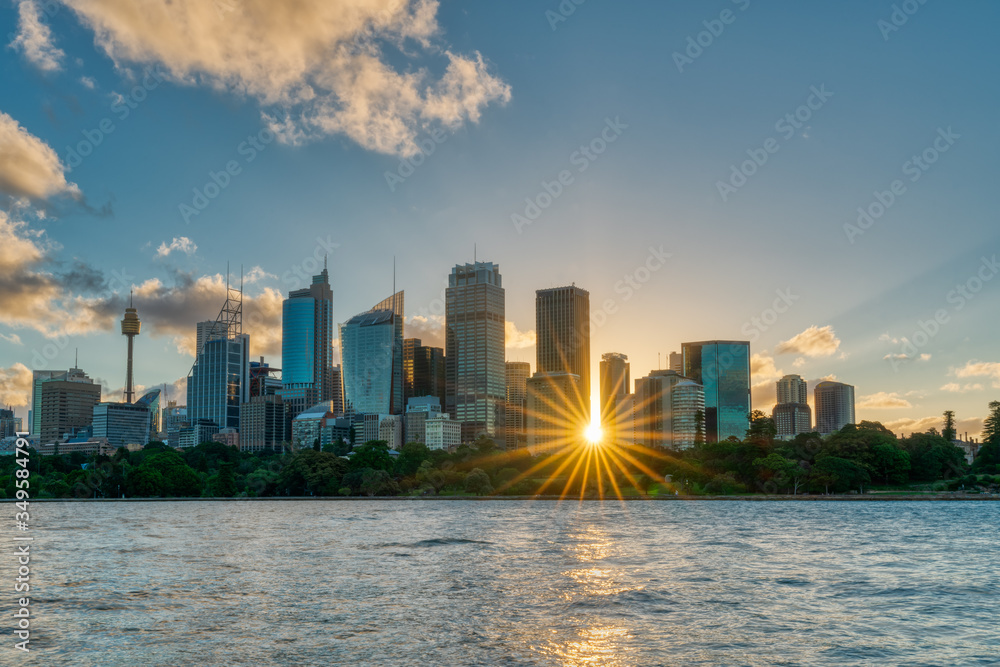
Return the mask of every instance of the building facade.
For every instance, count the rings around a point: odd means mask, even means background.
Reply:
[[[807,383],[798,375],[785,375],[776,384],[777,403],[772,411],[772,418],[775,422],[778,439],[791,439],[800,434],[812,432],[812,420],[811,409],[808,403]]]
[[[502,431],[506,400],[505,352],[505,295],[499,266],[491,262],[476,262],[472,264],[456,265],[452,270],[446,290],[446,402],[445,409],[453,419],[462,423],[462,442],[472,442],[480,433],[496,439]]]
[[[536,290],[536,372],[560,372],[573,374],[580,378],[580,391],[583,398],[584,409],[588,419],[591,410],[590,347],[590,323],[589,292],[574,285],[540,290]]]
[[[536,372],[526,383],[527,402],[526,435],[527,448],[532,455],[555,452],[582,442],[584,430],[590,421],[581,402],[581,385],[579,377],[574,374]]]
[[[219,430],[226,428],[239,428],[240,405],[248,401],[250,385],[249,372],[249,334],[240,334],[230,338],[221,337],[207,340],[188,377],[187,394],[187,417],[190,424],[205,420],[213,422]]]
[[[455,450],[462,442],[462,425],[445,413],[429,419],[425,422],[426,446],[432,450]]]
[[[405,420],[405,441],[426,444],[426,420],[442,415],[441,400],[433,396],[424,396],[422,397],[412,397],[408,399]]]
[[[527,381],[531,374],[529,362],[506,362],[505,366],[506,388],[506,399],[503,443],[506,449],[511,450],[526,446]]]
[[[312,284],[306,288],[290,291],[282,306],[282,398],[294,416],[321,402],[334,400],[333,355],[334,325],[332,295],[328,271],[325,265],[323,271],[312,278]]]
[[[272,394],[253,396],[249,401],[240,406],[240,450],[254,452],[290,448],[292,442],[290,409],[279,395]]]
[[[402,307],[403,295],[400,291],[397,303],[384,301],[372,309],[353,317],[340,326],[340,331],[345,414],[403,414],[403,322]]]
[[[814,400],[816,416],[816,431],[823,435],[827,435],[839,430],[848,424],[855,424],[855,390],[854,386],[832,381],[825,381],[817,384],[814,389]]]
[[[67,372],[41,381],[39,389],[40,398],[38,414],[41,442],[52,442],[62,439],[63,435],[77,429],[92,426],[94,406],[101,401],[101,386],[95,383],[80,368],[73,368]]]
[[[17,433],[22,431],[22,419],[14,416],[14,410],[9,409],[0,409],[0,438],[17,437]]]
[[[446,373],[444,349],[439,347],[423,346],[421,339],[411,338],[404,340],[403,352],[404,364],[404,400],[414,397],[425,396],[434,396],[444,401],[446,390]]]
[[[600,381],[600,422],[606,435],[613,440],[617,440],[619,410],[618,405],[621,400],[631,392],[630,367],[627,355],[613,352],[603,354],[599,367]]]
[[[682,344],[684,376],[703,386],[705,406],[704,423],[706,442],[722,441],[732,437],[743,439],[749,426],[749,414],[751,410],[750,391],[750,352],[749,341],[702,341]]]
[[[104,402],[93,406],[93,438],[98,439],[105,439],[114,447],[125,447],[129,445],[145,446],[149,441],[151,418],[151,413],[148,407],[137,404]]]
[[[683,449],[694,445],[699,436],[698,429],[699,413],[704,413],[704,387],[672,370],[657,370],[650,373],[647,377],[636,380],[633,409],[635,442],[649,447],[660,447]]]

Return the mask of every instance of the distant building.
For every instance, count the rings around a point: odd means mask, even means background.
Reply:
[[[161,429],[161,418],[160,401],[161,389],[155,389],[148,392],[134,402],[134,405],[144,407],[150,414],[150,422],[147,442],[157,440]]]
[[[407,402],[407,408],[405,418],[405,441],[426,444],[426,431],[425,426],[427,419],[436,417],[442,414],[441,400],[437,397],[429,396],[411,397]]]
[[[600,421],[607,439],[614,441],[618,440],[618,421],[620,414],[618,403],[631,392],[630,367],[627,355],[619,353],[612,352],[603,354],[599,367],[600,379]]]
[[[404,364],[404,400],[414,397],[423,396],[437,396],[443,401],[445,396],[446,388],[446,371],[444,349],[439,347],[423,346],[421,339],[411,338],[404,340],[403,354]]]
[[[212,441],[221,443],[231,447],[240,448],[240,435],[237,429],[226,428],[212,435]]]
[[[205,419],[198,419],[188,425],[181,428],[178,433],[178,447],[194,447],[202,443],[212,441],[212,436],[220,430],[213,420]]]
[[[786,375],[777,382],[777,403],[771,412],[777,431],[777,438],[782,439],[791,439],[802,433],[808,433],[812,431],[811,416],[811,409],[808,404],[807,383],[798,375]]]
[[[324,260],[324,267],[321,273],[313,277],[310,287],[290,291],[282,306],[282,399],[288,406],[293,417],[319,403],[334,400],[335,390],[333,355],[334,326],[332,296],[328,271]]]
[[[337,417],[333,410],[332,401],[325,401],[309,408],[301,413],[292,420],[292,444],[295,449],[306,449],[311,448],[318,443],[322,446],[322,431],[327,425],[327,421],[334,421]]]
[[[165,443],[174,448],[180,446],[179,437],[180,429],[189,425],[187,418],[187,410],[186,406],[177,406],[175,401],[169,401],[167,407],[162,410],[162,430],[166,435]]]
[[[282,449],[291,446],[292,438],[291,428],[292,422],[291,411],[280,396],[273,394],[253,396],[248,402],[240,406],[240,451],[257,452],[267,450]]]
[[[41,442],[52,442],[60,439],[64,433],[70,432],[74,428],[91,426],[93,419],[93,408],[101,399],[101,386],[95,383],[80,368],[72,368],[68,372],[44,379],[37,385],[40,398],[38,411]]]
[[[669,369],[674,371],[683,376],[683,354],[676,352],[669,352]]]
[[[574,374],[536,372],[527,382],[527,448],[532,455],[558,452],[569,446],[582,442],[584,429],[589,424],[589,418],[584,410],[580,378]]]
[[[814,400],[816,411],[816,431],[824,436],[839,430],[848,424],[855,424],[855,390],[854,386],[832,381],[825,381],[817,384],[814,389]]]
[[[279,393],[283,385],[281,380],[271,374],[280,372],[280,369],[272,368],[269,364],[264,361],[264,357],[260,357],[258,361],[250,361],[249,372],[249,380],[250,384],[249,395],[251,399],[256,396],[271,395]]]
[[[462,442],[473,442],[480,433],[496,439],[502,432],[506,400],[505,351],[505,295],[499,266],[493,262],[477,262],[471,264],[457,265],[452,269],[446,291],[446,410],[452,418],[462,424]]]
[[[637,436],[635,424],[635,394],[627,394],[617,399],[614,421],[615,427],[612,431],[604,430],[611,441],[621,445],[634,445],[637,441]]]
[[[196,325],[196,343],[195,358],[201,353],[206,341],[226,337],[228,331],[228,327],[226,323],[213,320],[198,322]]]
[[[527,405],[527,381],[531,374],[529,362],[505,362],[506,398],[504,428],[504,444],[507,451],[526,446],[526,417],[525,413]]]
[[[98,439],[105,439],[114,447],[125,447],[129,445],[145,446],[149,441],[151,419],[152,415],[148,406],[141,404],[104,402],[93,406],[93,438]]]
[[[63,455],[79,452],[86,455],[100,454],[106,456],[113,456],[118,448],[112,445],[105,439],[82,439],[78,441],[67,441],[46,443],[37,445],[36,449],[39,454],[47,456],[58,454]]]
[[[574,285],[540,290],[536,290],[536,348],[537,354],[536,373],[569,373],[579,377],[580,392],[583,397],[583,408],[586,419],[589,423],[591,396],[590,367],[590,323],[589,292]]]
[[[650,372],[649,376],[636,380],[633,413],[634,431],[636,443],[651,447],[664,447],[678,449],[689,448],[697,442],[698,414],[704,411],[704,390],[702,386],[672,370],[657,370]]]
[[[351,318],[340,326],[341,351],[346,414],[402,414],[404,409],[403,394],[403,292],[398,292],[369,310]]]
[[[750,352],[749,341],[703,341],[682,344],[684,376],[704,387],[705,413],[704,418],[706,442],[724,441],[730,437],[744,438],[749,427],[750,399]]]
[[[69,371],[63,370],[33,370],[32,401],[28,424],[31,435],[41,435],[41,417],[42,383],[53,378],[66,375]]]
[[[462,443],[462,425],[445,414],[440,414],[439,416],[429,419],[425,422],[426,446],[432,450],[454,450]]]
[[[192,424],[201,420],[210,420],[219,428],[239,428],[239,406],[249,400],[249,334],[238,334],[231,338],[221,337],[207,340],[189,375],[187,387],[187,417]]]
[[[380,415],[377,440],[386,442],[389,448],[393,450],[399,450],[405,444],[404,435],[404,419],[402,415]]]
[[[14,416],[14,410],[9,409],[0,409],[0,439],[10,437],[17,437],[17,433],[22,431],[22,419]]]

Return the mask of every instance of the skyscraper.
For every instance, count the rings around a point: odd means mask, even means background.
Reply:
[[[618,438],[617,423],[619,414],[618,403],[631,392],[630,367],[627,355],[619,353],[612,352],[603,354],[599,367],[600,377],[600,420],[605,433],[613,440]]]
[[[503,423],[506,398],[505,353],[505,296],[499,266],[490,261],[454,266],[449,278],[449,285],[446,289],[446,411],[457,421],[462,423],[463,441],[469,442],[482,433],[494,438],[499,436]]]
[[[32,402],[29,418],[29,430],[32,435],[39,435],[41,432],[41,415],[42,383],[47,380],[69,373],[65,370],[52,370],[48,371],[40,370],[33,371]]]
[[[855,424],[855,390],[854,386],[832,381],[825,381],[817,384],[814,389],[814,395],[816,414],[816,431],[824,436],[839,430],[848,424]]]
[[[42,443],[56,442],[65,434],[73,430],[90,426],[93,420],[93,408],[101,399],[101,386],[95,383],[80,368],[72,368],[67,372],[40,382],[39,431]]]
[[[219,430],[227,428],[238,429],[240,405],[250,399],[250,364],[249,335],[242,333],[242,286],[238,289],[229,285],[227,279],[227,298],[217,319],[217,326],[223,328],[221,332],[216,330],[215,337],[204,342],[202,350],[188,376],[187,389],[187,415],[189,423],[199,429],[199,438],[203,436],[210,422]]]
[[[249,402],[240,405],[240,450],[254,452],[270,449],[279,449],[291,444],[291,418],[289,410],[280,396],[272,394],[262,394],[250,398]]]
[[[13,410],[8,407],[8,409],[0,409],[0,438],[13,437],[22,430],[21,418],[15,416]]]
[[[124,393],[124,401],[131,404],[133,400],[133,353],[134,337],[140,333],[141,323],[137,315],[137,311],[133,306],[130,292],[130,306],[126,308],[124,317],[121,323],[121,333],[127,337],[127,358],[126,381]]]
[[[209,320],[196,323],[196,346],[195,357],[200,354],[206,341],[222,336],[226,336],[227,328],[227,324],[214,320]]]
[[[506,380],[506,400],[504,430],[504,445],[509,451],[526,445],[525,417],[527,396],[527,388],[526,383],[531,374],[529,362],[506,362],[505,366]]]
[[[704,390],[702,386],[672,370],[655,370],[644,378],[637,379],[633,411],[634,427],[636,442],[651,447],[687,448],[695,444],[697,433],[697,414],[704,411]]]
[[[536,290],[536,350],[537,356],[536,373],[557,372],[570,373],[579,377],[585,412],[589,419],[591,398],[590,387],[590,327],[589,292],[575,286]]]
[[[323,401],[331,401],[334,395],[333,360],[334,326],[332,296],[328,271],[325,264],[323,271],[312,278],[312,284],[307,288],[290,291],[282,306],[282,397],[294,416]]]
[[[366,312],[356,315],[340,326],[340,331],[345,412],[349,414],[377,414],[386,415],[403,414],[403,292],[398,292]]]
[[[807,402],[807,383],[798,375],[786,375],[777,382],[776,390],[777,396],[777,403],[771,413],[777,429],[777,437],[781,439],[790,439],[801,433],[807,433],[811,431],[811,410]]]
[[[414,397],[435,396],[444,402],[446,389],[446,373],[444,349],[439,347],[423,346],[421,339],[411,338],[404,340],[403,348],[404,366],[404,401]]]
[[[149,441],[151,418],[152,414],[147,406],[139,403],[102,402],[93,407],[93,438],[106,438],[112,446],[121,448],[131,444],[145,446]]]
[[[536,372],[526,383],[527,404],[526,417],[527,448],[532,455],[554,453],[582,442],[584,430],[589,421],[583,407],[580,377],[573,374],[561,372]]]
[[[704,421],[706,442],[723,441],[730,437],[744,438],[749,425],[750,401],[750,354],[749,341],[702,341],[682,344],[684,375],[704,387],[705,405]]]

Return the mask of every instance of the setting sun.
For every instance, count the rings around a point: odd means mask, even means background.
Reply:
[[[601,442],[603,436],[603,432],[599,424],[595,423],[591,423],[584,431],[584,437],[589,444],[597,444]]]

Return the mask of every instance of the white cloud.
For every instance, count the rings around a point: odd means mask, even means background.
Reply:
[[[877,392],[877,393],[861,397],[856,407],[866,409],[896,409],[909,408],[913,407],[911,403],[897,393]]]
[[[797,357],[793,363],[793,367],[800,368],[807,364],[807,360],[803,357]]]
[[[246,274],[243,278],[243,282],[246,284],[251,284],[268,279],[277,280],[278,276],[265,271],[261,266],[253,266]]]
[[[994,388],[1000,388],[1000,362],[988,362],[968,361],[965,366],[954,371],[955,376],[960,378],[981,377],[986,377],[992,379]]]
[[[31,370],[22,363],[16,363],[8,368],[0,368],[0,405],[19,407],[29,405],[33,382],[33,375]]]
[[[96,81],[92,77],[84,76],[80,80],[81,84],[93,91],[96,87]]]
[[[774,382],[781,378],[784,374],[782,370],[777,369],[773,358],[769,356],[766,352],[752,354],[751,359],[750,368],[753,387],[760,387]]]
[[[181,237],[174,237],[169,245],[163,241],[157,249],[157,256],[162,257],[169,256],[172,252],[177,251],[181,252],[190,256],[194,254],[197,250],[197,245],[188,237],[183,236]]]
[[[293,143],[333,134],[344,134],[368,150],[403,156],[417,154],[420,135],[438,128],[454,129],[466,122],[477,123],[484,108],[493,102],[506,103],[511,98],[510,86],[492,74],[479,52],[461,56],[439,45],[438,0],[298,0],[292,9],[286,3],[235,3],[231,6],[199,0],[147,0],[139,13],[131,0],[66,0],[86,26],[94,31],[98,45],[120,68],[160,64],[176,83],[202,85],[255,98],[260,103],[262,120],[284,141]]]
[[[967,383],[963,385],[955,382],[943,385],[940,389],[947,392],[954,393],[966,393],[976,391],[982,391],[984,388],[982,384],[976,383]]]
[[[883,423],[884,426],[898,435],[925,432],[931,428],[935,428],[940,431],[943,426],[943,420],[941,416],[931,416],[917,419],[911,418],[903,418]]]
[[[0,194],[6,194],[16,199],[46,200],[57,195],[68,195],[78,200],[83,199],[79,188],[66,180],[64,168],[54,150],[21,126],[10,116],[0,111]]]
[[[17,334],[9,334],[11,335],[0,334],[0,340],[3,340],[15,345],[24,345],[20,338]]]
[[[779,343],[775,350],[776,354],[795,354],[807,357],[826,357],[831,356],[838,351],[841,342],[836,336],[832,326],[828,325],[823,327],[812,326],[786,341]]]
[[[21,0],[18,4],[18,31],[15,38],[10,46],[22,52],[26,59],[42,71],[56,71],[60,69],[60,61],[65,56],[64,52],[55,46],[53,42],[50,28],[41,21],[41,8],[35,0]]]
[[[520,331],[512,321],[505,322],[505,337],[506,341],[505,346],[507,350],[519,350],[532,347],[536,344],[536,335],[534,330]]]
[[[445,323],[444,316],[438,315],[416,315],[405,319],[405,337],[410,338],[419,338],[423,346],[430,347],[439,347],[443,348],[445,343],[444,338]]]

